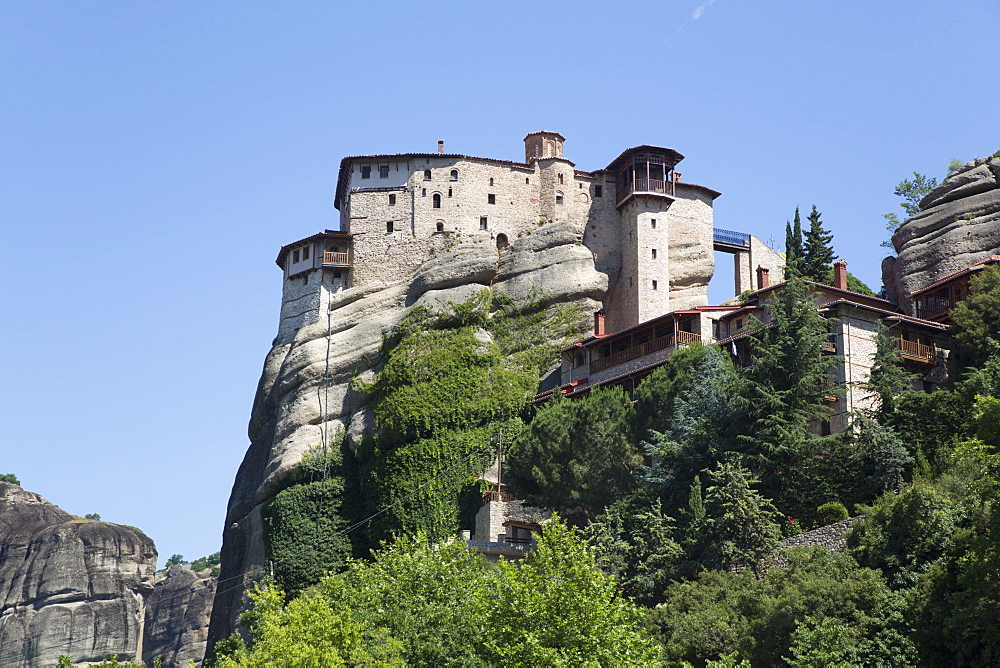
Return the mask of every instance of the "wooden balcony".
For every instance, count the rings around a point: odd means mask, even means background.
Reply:
[[[325,267],[350,267],[348,252],[340,252],[324,251],[323,256],[322,265]]]
[[[619,204],[635,193],[650,193],[666,195],[671,197],[675,196],[675,183],[671,180],[647,178],[637,178],[633,181],[627,182],[621,186],[617,194]]]
[[[914,341],[910,341],[900,338],[897,343],[901,355],[904,359],[934,365],[938,363],[937,359],[938,355],[936,346],[923,344]]]
[[[613,354],[609,356],[592,361],[590,367],[590,373],[596,373],[666,348],[674,347],[673,335],[668,334],[631,347]],[[678,331],[677,336],[678,345],[686,345],[701,340],[701,335],[688,332]]]

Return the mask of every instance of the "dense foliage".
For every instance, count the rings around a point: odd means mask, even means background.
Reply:
[[[224,646],[217,666],[300,665],[343,665],[506,666],[649,665],[659,657],[657,644],[643,627],[641,609],[619,595],[614,578],[599,571],[589,547],[556,519],[548,524],[536,548],[521,562],[491,564],[459,542],[432,545],[423,534],[400,540],[374,553],[370,561],[353,561],[343,573],[330,576],[286,604],[277,588],[263,586],[254,593],[255,607],[244,619],[254,641],[248,646],[235,639]]]

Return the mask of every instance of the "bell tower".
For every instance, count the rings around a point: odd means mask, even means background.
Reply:
[[[555,158],[563,158],[563,145],[565,138],[557,132],[539,131],[528,134],[524,139],[525,145],[525,161],[529,163],[536,159]]]

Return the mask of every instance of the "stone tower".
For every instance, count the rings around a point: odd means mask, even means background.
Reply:
[[[525,146],[525,162],[530,163],[533,159],[552,158],[563,158],[563,145],[565,138],[558,133],[545,131],[538,131],[529,134],[524,138]]]

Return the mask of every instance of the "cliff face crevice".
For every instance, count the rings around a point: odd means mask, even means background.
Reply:
[[[910,294],[933,283],[949,273],[964,268],[1000,251],[1000,156],[978,159],[955,171],[920,201],[921,211],[903,222],[891,238],[898,257],[883,261],[883,281],[891,298],[895,298],[911,315],[916,315]]]
[[[266,571],[260,507],[284,486],[305,452],[340,429],[353,447],[375,426],[366,395],[354,388],[353,379],[370,380],[379,363],[382,342],[415,307],[426,307],[432,314],[449,309],[451,304],[464,303],[486,288],[519,304],[544,297],[554,303],[575,303],[587,314],[601,307],[608,288],[608,276],[595,268],[594,255],[583,243],[583,225],[570,221],[547,224],[512,241],[502,252],[489,243],[458,245],[427,260],[410,277],[391,285],[348,289],[325,298],[315,322],[280,334],[266,358],[249,425],[250,446],[239,469],[230,499],[224,534],[220,583],[212,614],[209,645],[236,631],[239,614],[247,608],[246,587]]]
[[[203,577],[196,573],[186,564],[178,564],[171,567],[162,579],[156,582],[151,593],[146,597],[145,629],[142,658],[147,665],[151,665],[159,657],[165,666],[187,666],[191,660],[200,663],[205,653],[211,609],[217,586],[217,579],[213,577]]]
[[[151,591],[157,553],[151,540],[135,528],[77,518],[47,502],[44,498],[12,484],[0,483],[0,666],[53,666],[63,653],[78,662],[100,661],[112,654],[135,658],[141,647],[144,596]]]

